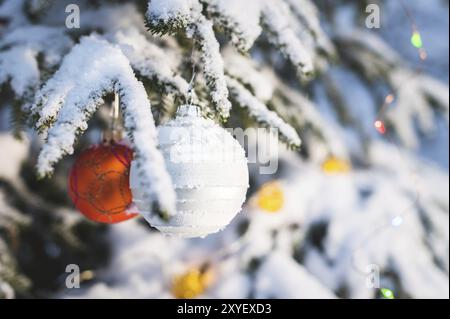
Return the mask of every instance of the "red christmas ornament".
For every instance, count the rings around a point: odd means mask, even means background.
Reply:
[[[128,147],[124,145],[115,143],[106,143],[104,144],[94,145],[82,153],[76,161],[71,171],[69,178],[69,193],[70,197],[79,211],[88,218],[97,222],[113,224],[121,222],[135,217],[136,213],[127,212],[132,202],[132,195],[129,186],[129,172],[132,159],[132,150]]]

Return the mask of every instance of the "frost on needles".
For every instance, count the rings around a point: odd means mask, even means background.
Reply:
[[[220,50],[220,46],[214,32],[214,26],[219,27],[230,37],[232,43],[241,51],[249,50],[262,31],[263,26],[268,30],[267,36],[280,52],[296,66],[300,77],[311,75],[313,68],[313,63],[308,51],[286,21],[284,15],[287,9],[287,5],[280,9],[278,3],[274,3],[273,0],[251,0],[244,2],[237,0],[224,1],[220,0],[171,0],[167,1],[159,0],[150,0],[147,15],[148,25],[151,31],[156,34],[169,34],[183,31],[199,43],[201,54],[202,67],[211,98],[219,117],[226,120],[230,114],[231,106],[227,84],[224,72],[224,63]],[[203,6],[206,6],[206,16],[204,13]],[[259,21],[263,21],[262,26]]]
[[[119,48],[95,36],[84,37],[64,59],[60,68],[38,93],[32,111],[38,116],[37,129],[47,137],[39,156],[37,165],[38,173],[42,176],[52,173],[54,164],[61,159],[64,155],[73,153],[77,136],[87,129],[89,120],[103,102],[103,97],[106,93],[117,92],[120,96],[120,104],[124,118],[124,126],[129,135],[134,147],[136,166],[142,176],[141,181],[141,187],[156,208],[161,217],[166,217],[175,212],[175,196],[170,177],[166,170],[163,157],[157,147],[157,134],[148,98],[143,84],[137,80],[128,60]]]

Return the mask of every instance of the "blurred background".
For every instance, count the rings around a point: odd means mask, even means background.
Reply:
[[[79,141],[76,152],[59,163],[52,179],[38,180],[34,169],[42,140],[21,120],[20,105],[26,103],[26,96],[17,98],[8,77],[6,56],[11,47],[5,39],[8,33],[33,24],[60,26],[65,17],[60,9],[65,1],[0,1],[0,191],[0,298],[387,298],[449,298],[449,131],[448,127],[449,35],[449,8],[446,0],[370,1],[314,1],[322,27],[316,59],[320,71],[311,82],[298,84],[293,68],[270,47],[265,36],[260,37],[251,52],[252,59],[238,56],[223,39],[223,55],[230,73],[249,69],[257,80],[249,83],[266,103],[297,129],[303,141],[300,151],[291,150],[276,141],[268,152],[280,165],[273,175],[260,175],[260,163],[250,165],[250,187],[242,211],[225,230],[202,239],[183,239],[163,236],[139,217],[116,225],[96,224],[85,219],[73,206],[68,196],[67,179],[74,161],[83,149],[100,141],[108,111],[106,107],[90,124],[88,132]],[[102,33],[113,24],[126,28],[143,21],[144,1],[79,1],[82,14],[90,15],[80,31],[67,31],[73,41],[93,30]],[[177,102],[154,92],[150,96],[158,122],[163,122],[173,114]],[[381,28],[368,29],[366,6],[372,3],[380,6]],[[181,40],[155,39],[151,40],[172,52],[183,53]],[[69,264],[80,268],[80,288],[68,288]],[[237,110],[228,125],[246,127],[255,125]],[[45,80],[55,69],[42,70],[41,81]],[[168,111],[159,117],[158,111],[163,107]],[[247,147],[255,147],[251,138]]]

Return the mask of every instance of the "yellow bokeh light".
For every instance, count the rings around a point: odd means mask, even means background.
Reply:
[[[197,268],[193,268],[182,274],[177,276],[173,279],[171,293],[172,291],[173,296],[179,299],[190,299],[198,297],[200,295],[209,287],[213,280],[213,275],[211,270],[202,271]]]
[[[259,208],[263,210],[271,213],[278,212],[284,205],[284,193],[280,183],[278,182],[268,182],[261,187],[257,194],[257,204]]]
[[[351,166],[349,162],[348,161],[331,156],[331,157],[327,158],[322,164],[322,171],[328,174],[338,174],[347,173],[351,170]]]

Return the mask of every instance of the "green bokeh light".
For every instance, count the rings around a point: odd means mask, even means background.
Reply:
[[[411,42],[414,47],[418,48],[422,48],[423,44],[422,39],[420,33],[416,32],[414,32],[411,37]]]
[[[395,299],[394,294],[390,289],[386,288],[381,288],[380,290],[383,297],[383,298],[388,299]]]

